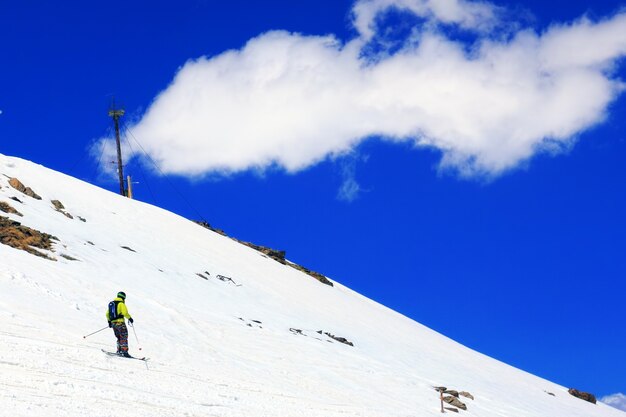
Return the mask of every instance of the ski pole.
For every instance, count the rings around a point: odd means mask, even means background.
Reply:
[[[133,332],[135,336],[138,346],[138,350],[142,350],[143,349],[139,346],[140,344],[140,343],[138,339],[134,325],[135,324],[130,323],[130,325],[133,330]]]
[[[87,335],[83,336],[84,339],[92,335],[100,332],[110,327],[108,326],[107,326],[103,328]]]

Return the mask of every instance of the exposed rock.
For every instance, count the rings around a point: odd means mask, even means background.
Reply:
[[[78,261],[78,259],[77,259],[65,254],[60,254],[62,255],[58,255],[68,260],[73,261]]]
[[[278,250],[244,241],[228,236],[223,230],[214,228],[207,221],[194,221],[196,224],[220,234],[224,236],[229,237],[239,243],[249,247],[258,251],[267,257],[272,259],[284,265],[287,265],[302,272],[316,279],[322,283],[331,286],[335,285],[323,275],[297,264],[290,262],[286,260],[286,251],[282,250]]]
[[[67,217],[71,219],[75,218],[69,213],[65,211],[65,208],[63,204],[58,200],[51,200],[51,202],[57,211],[61,213]]]
[[[6,213],[15,214],[21,217],[23,216],[23,215],[9,204],[5,202],[0,202],[0,210]]]
[[[229,282],[238,287],[242,286],[242,284],[237,284],[232,278],[221,275],[219,275],[219,274],[214,277],[224,282]]]
[[[38,200],[39,200],[43,199],[38,195],[29,187],[24,186],[17,178],[11,178],[9,181],[9,185],[10,185],[15,189],[24,194]]]
[[[277,250],[262,246],[253,244],[253,243],[242,241],[235,239],[240,243],[251,248],[256,250],[264,254],[278,262],[282,264],[287,264],[287,261],[285,259],[286,251],[282,250]]]
[[[194,220],[193,222],[205,228],[215,232],[224,236],[227,236],[225,232],[223,230],[212,227],[208,222],[204,221],[196,221]]]
[[[64,210],[65,208],[63,204],[58,200],[51,200],[51,202],[56,209],[59,210]]]
[[[459,400],[459,395],[473,400],[474,398],[471,394],[465,391],[458,392],[458,391],[448,388],[444,386],[433,386],[434,390],[440,393],[440,398],[442,402],[442,413],[444,409],[449,411],[458,412],[458,409],[467,410],[466,404]],[[453,408],[443,407],[443,402],[455,407],[457,408]],[[444,396],[445,393],[448,396]]]
[[[472,400],[474,400],[474,396],[468,392],[463,391],[458,394],[464,397],[468,398]]]
[[[121,246],[121,248],[125,249],[132,252],[137,252],[131,248],[127,246]]]
[[[596,398],[593,394],[585,392],[583,392],[573,388],[572,388],[568,390],[568,393],[576,397],[594,404],[596,404]]]
[[[235,282],[232,278],[218,274],[218,275],[213,276],[217,279],[224,282],[229,282],[238,287],[241,287],[242,285]],[[204,273],[196,273],[196,275],[206,280],[209,280],[209,277],[212,277],[211,273],[207,271],[204,271]],[[133,249],[127,248],[131,251]]]
[[[23,204],[23,202],[16,197],[10,197],[10,199],[20,203]]]
[[[247,320],[240,317],[238,317],[239,319],[240,320],[246,324],[246,326],[256,328],[262,329],[264,328],[260,325],[261,323],[260,321],[256,320]]]
[[[86,219],[80,216],[77,216],[80,221],[85,222],[86,222]]]
[[[22,250],[37,256],[52,260],[56,260],[36,249],[53,250],[52,244],[54,240],[58,241],[58,238],[49,234],[41,232],[23,225],[6,217],[0,216],[0,243]]]
[[[350,346],[354,346],[352,342],[348,341],[346,338],[342,337],[335,336],[328,332],[325,332],[324,334],[333,339],[339,342]]]
[[[288,265],[302,272],[311,276],[316,279],[322,283],[330,286],[334,286],[334,284],[323,275],[317,272],[313,271],[310,270],[300,265],[289,262]]]
[[[463,410],[467,410],[467,406],[457,398],[453,396],[445,396],[447,397],[443,397],[443,401],[458,408]]]
[[[551,392],[545,391],[548,395],[553,396],[557,396],[555,394]]]

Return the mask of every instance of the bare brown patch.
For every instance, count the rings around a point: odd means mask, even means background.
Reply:
[[[34,255],[51,260],[55,259],[36,249],[53,250],[53,241],[59,241],[56,237],[22,225],[20,222],[14,221],[4,216],[0,216],[0,243],[10,246],[17,249],[23,250]]]
[[[11,214],[15,214],[21,217],[23,216],[23,215],[9,204],[5,202],[0,202],[0,211]]]
[[[29,187],[27,187],[23,184],[16,178],[11,178],[9,181],[9,186],[10,184],[13,188],[22,193],[38,200],[39,200],[43,199],[38,195]]]

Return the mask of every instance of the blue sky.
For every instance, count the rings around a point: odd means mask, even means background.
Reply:
[[[113,2],[98,4],[79,2],[0,2],[2,67],[0,82],[0,152],[32,160],[115,192],[119,188],[110,172],[110,121],[106,111],[113,95],[127,110],[125,122],[132,132],[124,151],[131,155],[124,170],[135,178],[135,197],[193,219],[201,218],[239,238],[287,251],[288,258],[320,272],[476,350],[563,385],[604,395],[626,391],[626,327],[624,323],[626,213],[626,124],[623,119],[626,104],[618,81],[626,79],[623,65],[626,37],[619,1],[527,1],[487,3],[448,3],[460,6],[455,11],[430,9],[420,15],[424,1],[412,0],[216,2],[202,0],[177,2]],[[142,154],[143,147],[158,164],[163,177]],[[386,9],[389,4],[418,6]]]

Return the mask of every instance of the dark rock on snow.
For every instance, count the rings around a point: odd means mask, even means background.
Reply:
[[[568,390],[568,393],[576,397],[594,404],[596,404],[596,398],[593,394],[585,392],[583,392],[573,388],[572,388]]]
[[[467,406],[457,398],[453,396],[445,396],[447,397],[443,397],[443,401],[458,408],[463,410],[467,410]]]
[[[58,200],[51,200],[51,202],[56,209],[59,210],[64,210],[65,208],[63,204]]]
[[[447,390],[443,392],[445,393],[443,394],[447,394],[453,396],[457,398],[459,398],[459,392],[455,390]]]
[[[286,251],[282,250],[278,250],[244,241],[228,236],[223,230],[214,228],[207,221],[194,221],[194,223],[231,239],[243,245],[247,246],[280,263],[291,267],[307,274],[322,283],[331,286],[335,285],[323,275],[317,272],[308,269],[300,265],[290,262],[286,260]]]
[[[472,400],[474,400],[474,396],[468,392],[463,391],[458,394],[464,397],[468,398]]]
[[[5,202],[0,202],[0,211],[11,214],[15,214],[21,217],[23,216],[23,215],[9,204]]]

